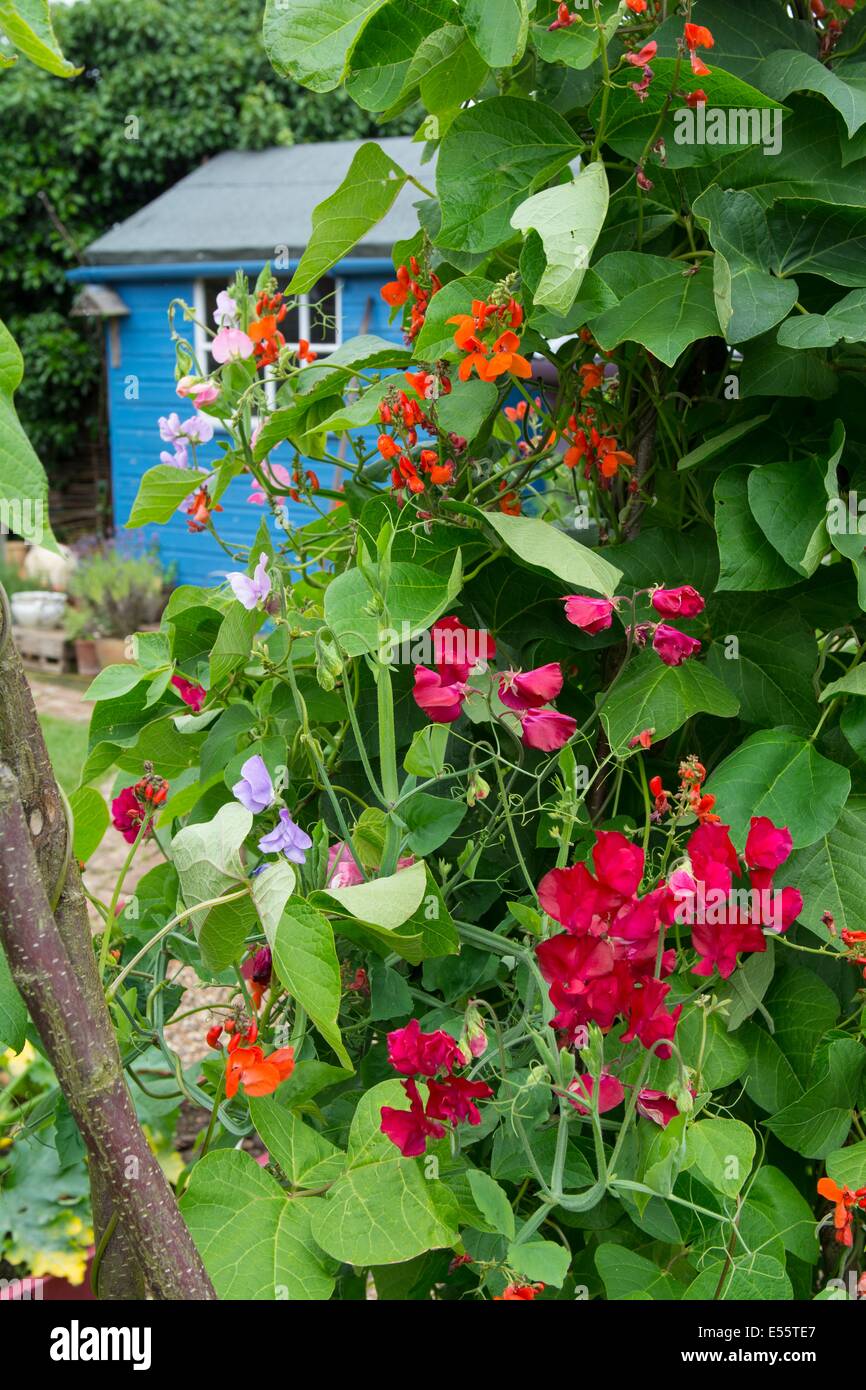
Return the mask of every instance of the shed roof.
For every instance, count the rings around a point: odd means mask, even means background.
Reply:
[[[301,254],[310,236],[313,209],[340,185],[362,141],[340,141],[271,148],[260,152],[232,151],[215,156],[153,201],[90,244],[84,253],[89,264],[102,265],[272,259],[276,248],[287,246],[292,257]],[[424,196],[410,184],[402,190],[389,214],[356,245],[354,256],[388,255],[395,240],[413,235],[419,225],[412,205]],[[429,187],[432,179],[432,165],[421,166],[425,146],[405,136],[377,141],[389,156]]]

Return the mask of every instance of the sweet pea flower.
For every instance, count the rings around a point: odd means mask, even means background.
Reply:
[[[219,397],[219,387],[212,381],[191,376],[185,376],[176,383],[176,394],[183,398],[188,397],[192,399],[197,409],[207,404],[212,404]]]
[[[271,591],[271,580],[267,573],[268,556],[263,552],[251,578],[243,572],[228,572],[226,578],[237,600],[248,611],[255,609],[259,603],[264,603]]]
[[[569,595],[564,600],[567,620],[591,636],[611,627],[615,603],[607,599],[595,599],[581,595]]]
[[[199,713],[206,699],[206,691],[201,685],[191,682],[179,675],[173,675],[170,684],[178,693],[182,701],[195,713]]]
[[[559,750],[572,738],[577,728],[577,721],[573,718],[552,709],[545,708],[540,710],[530,709],[521,717],[521,741],[527,747],[549,752]]]
[[[701,648],[701,642],[664,623],[658,623],[653,636],[652,646],[662,661],[669,666],[679,666],[687,659],[695,655]]]
[[[247,810],[254,814],[258,814],[272,805],[275,797],[273,785],[265,763],[261,756],[256,754],[245,761],[241,768],[242,777],[232,788],[233,795]]]
[[[615,1077],[606,1071],[602,1071],[599,1081],[597,1106],[599,1115],[614,1109],[624,1101],[625,1092],[622,1083]],[[572,1080],[567,1089],[569,1104],[582,1115],[590,1115],[590,1110],[584,1102],[591,1100],[595,1092],[595,1078],[590,1074],[584,1074]],[[580,1100],[571,1099],[572,1095],[580,1097]]]
[[[365,881],[353,858],[346,842],[340,841],[330,846],[328,854],[328,868],[326,882],[327,887],[339,888],[357,885]],[[398,871],[413,865],[415,861],[412,855],[398,859],[397,867]]]
[[[638,67],[645,67],[656,56],[658,45],[655,40],[651,40],[638,51],[625,54],[626,61],[632,65]]]
[[[312,838],[294,822],[287,809],[281,808],[279,812],[279,821],[275,829],[261,838],[258,843],[259,850],[263,853],[282,853],[292,864],[303,865],[306,861],[306,853],[312,846]]]
[[[222,290],[217,296],[213,318],[218,327],[234,322],[237,316],[237,303],[227,290]]]
[[[175,442],[175,451],[173,455],[167,451],[160,451],[160,462],[165,465],[180,468],[186,468],[188,465],[188,454],[186,446],[182,441]]]
[[[705,600],[692,585],[687,585],[671,589],[658,588],[654,591],[651,598],[652,605],[659,614],[665,617],[693,618],[699,615],[705,608]]]
[[[210,442],[214,433],[214,426],[212,421],[206,416],[198,414],[184,421],[181,426],[181,435],[195,445],[200,445]]]
[[[429,1096],[426,1111],[428,1118],[435,1120],[444,1120],[456,1124],[467,1121],[474,1126],[480,1124],[481,1116],[475,1101],[493,1096],[493,1091],[487,1083],[453,1076],[442,1082],[431,1080],[427,1082]]]
[[[620,894],[625,898],[636,893],[642,879],[645,857],[641,847],[633,843],[618,831],[596,831],[596,843],[592,852],[593,863],[600,883]]]
[[[462,712],[462,705],[467,693],[467,687],[464,681],[445,682],[440,672],[418,664],[414,671],[413,697],[416,703],[433,722],[448,723],[453,722],[459,718]]]
[[[244,360],[252,356],[254,351],[254,345],[250,337],[239,328],[223,326],[219,330],[212,341],[211,350],[214,360],[222,365],[231,360]]]
[[[443,1125],[427,1117],[416,1083],[413,1079],[405,1079],[401,1083],[411,1108],[407,1111],[384,1105],[380,1113],[380,1129],[398,1148],[403,1157],[417,1157],[424,1154],[428,1137],[440,1140],[447,1133]]]
[[[499,687],[500,698],[506,706],[513,710],[522,712],[528,709],[537,709],[554,699],[561,692],[563,681],[562,670],[559,663],[553,662],[528,672],[510,671],[500,676]]]
[[[267,477],[275,484],[285,488],[285,493],[276,500],[284,501],[284,496],[288,495],[293,484],[289,471],[282,465],[269,463],[264,468]],[[257,505],[264,505],[269,502],[271,495],[266,492],[258,478],[253,478],[250,485],[251,491],[246,502]]]
[[[419,1021],[413,1017],[405,1027],[390,1032],[387,1036],[389,1061],[396,1071],[405,1075],[421,1075],[428,1078],[434,1077],[438,1072],[450,1072],[453,1067],[465,1065],[465,1060],[453,1038],[443,1030],[427,1033],[422,1032]]]
[[[664,1128],[680,1113],[675,1101],[664,1092],[645,1087],[638,1094],[636,1105],[638,1113]]]
[[[773,872],[781,866],[791,854],[793,847],[791,832],[786,828],[777,828],[768,817],[752,817],[745,847],[744,857],[749,870],[763,870]]]

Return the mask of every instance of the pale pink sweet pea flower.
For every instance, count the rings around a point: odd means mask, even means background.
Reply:
[[[237,304],[233,297],[224,289],[217,296],[213,319],[219,328],[233,324],[237,317]]]
[[[251,611],[266,600],[271,590],[271,580],[267,572],[268,556],[263,552],[251,578],[243,572],[229,572],[226,577],[235,597],[247,611]]]
[[[291,475],[283,465],[266,463],[262,469],[275,484],[285,487],[287,495],[292,483]],[[270,499],[270,495],[266,492],[257,478],[251,478],[251,491],[246,502],[258,505],[265,505]],[[282,494],[277,500],[285,500]]]
[[[221,327],[211,343],[211,349],[214,360],[222,365],[231,360],[239,360],[248,359],[254,353],[254,344],[247,334],[238,328],[230,327]]]
[[[662,661],[668,666],[679,666],[687,659],[695,655],[701,648],[701,642],[666,624],[660,622],[655,630],[652,643],[654,649]]]
[[[182,398],[188,397],[192,399],[197,409],[216,401],[219,395],[219,389],[217,385],[208,379],[203,379],[190,376],[185,376],[176,383],[176,394]]]
[[[591,636],[611,627],[615,603],[607,599],[595,599],[581,595],[569,595],[564,600],[567,620]]]
[[[326,883],[327,888],[339,888],[355,886],[364,881],[346,842],[340,841],[330,846],[328,854],[328,869]],[[399,859],[397,866],[398,871],[411,866],[415,863],[413,855]]]

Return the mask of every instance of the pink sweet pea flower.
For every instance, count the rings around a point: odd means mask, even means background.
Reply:
[[[791,854],[793,848],[791,832],[786,828],[777,828],[768,817],[751,817],[749,833],[746,840],[744,858],[750,870],[764,870],[773,872],[780,867]]]
[[[427,1033],[422,1032],[419,1021],[413,1017],[407,1025],[388,1034],[388,1055],[391,1065],[399,1072],[405,1075],[421,1075],[428,1078],[433,1077],[439,1072],[449,1073],[454,1066],[465,1066],[465,1060],[453,1038],[443,1030]]]
[[[679,666],[687,659],[695,655],[702,648],[699,641],[664,623],[659,623],[655,630],[652,643],[654,649],[662,661],[668,666]]]
[[[213,318],[218,327],[235,322],[237,315],[237,303],[227,290],[222,290],[217,296]]]
[[[561,749],[571,738],[577,730],[577,721],[571,717],[548,708],[538,710],[530,709],[521,718],[521,741],[527,747],[549,752]]]
[[[692,618],[699,615],[705,608],[705,600],[692,585],[686,585],[677,588],[669,589],[658,588],[654,591],[651,598],[652,605],[659,614],[666,617]]]
[[[562,670],[559,663],[553,662],[525,673],[510,671],[500,676],[499,690],[500,698],[510,709],[521,712],[531,709],[537,709],[551,701],[560,693],[563,682]]]
[[[615,603],[607,599],[595,599],[581,595],[569,595],[564,600],[567,620],[591,636],[611,627]]]
[[[442,1139],[446,1132],[444,1126],[427,1117],[415,1080],[408,1079],[400,1082],[411,1105],[408,1111],[386,1106],[381,1107],[380,1129],[398,1148],[404,1157],[417,1157],[425,1153],[427,1138]]]
[[[683,1006],[679,1004],[669,1013],[664,1007],[664,1001],[671,987],[654,977],[642,980],[641,986],[633,991],[628,1010],[628,1027],[621,1037],[621,1042],[626,1043],[638,1038],[644,1047],[648,1048],[663,1039],[672,1041]],[[671,1054],[670,1046],[663,1045],[656,1048],[656,1056],[662,1060],[667,1060]]]
[[[243,572],[228,572],[226,578],[237,600],[248,611],[254,610],[259,603],[264,603],[271,591],[271,580],[267,573],[268,556],[263,552],[251,578]]]
[[[429,1098],[426,1113],[429,1118],[445,1120],[455,1125],[461,1122],[467,1121],[474,1126],[481,1123],[481,1115],[474,1101],[491,1097],[493,1092],[489,1085],[481,1081],[472,1081],[464,1077],[452,1077],[442,1082],[431,1079],[428,1083]]]
[[[719,864],[726,868],[735,876],[740,876],[740,866],[735,848],[730,838],[730,827],[717,823],[704,823],[693,832],[686,846],[694,877],[699,880],[706,881],[711,864]]]
[[[446,685],[466,681],[473,670],[486,668],[487,663],[496,657],[496,644],[486,631],[468,628],[456,616],[450,615],[437,620],[429,630],[432,642],[434,667]]]
[[[275,500],[283,501],[293,484],[291,476],[288,470],[282,465],[268,463],[262,466],[266,476],[275,484],[285,488],[285,493]],[[247,499],[248,504],[264,505],[270,501],[273,495],[266,492],[258,478],[251,478],[251,492]]]
[[[467,687],[464,681],[457,681],[451,684],[445,683],[440,673],[418,664],[415,668],[413,695],[416,703],[433,722],[451,723],[458,719],[462,712],[462,705],[467,693]]]
[[[176,392],[179,397],[190,397],[198,409],[217,400],[219,396],[219,387],[213,382],[207,379],[196,378],[191,376],[185,376],[176,383]]]
[[[619,893],[597,882],[585,865],[581,863],[565,868],[551,869],[538,884],[538,896],[542,909],[570,932],[581,933],[591,930],[594,920],[608,918],[622,906],[623,900]]]
[[[615,1108],[622,1103],[625,1093],[622,1083],[616,1077],[603,1070],[599,1079],[598,1100],[598,1113],[602,1114]],[[580,1100],[571,1099],[571,1094],[580,1097],[587,1101],[593,1097],[595,1088],[595,1078],[590,1074],[583,1074],[572,1081],[567,1088],[569,1093],[569,1102],[581,1115],[589,1115],[590,1109]]]
[[[228,327],[221,327],[215,336],[211,345],[211,349],[214,360],[222,365],[231,360],[240,360],[247,359],[253,355],[254,345],[248,335],[238,328]]]
[[[597,831],[592,856],[596,872],[600,883],[627,898],[636,893],[642,878],[645,858],[643,850],[617,831]]]

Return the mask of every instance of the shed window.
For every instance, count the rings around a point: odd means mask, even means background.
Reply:
[[[307,294],[292,297],[294,302],[280,328],[289,347],[297,348],[301,339],[306,339],[322,360],[341,343],[341,282],[333,277],[323,277]],[[218,293],[228,286],[225,278],[197,280],[195,288],[195,309],[198,322],[196,334],[196,352],[203,370],[208,371],[212,366],[210,351],[211,337],[198,325],[205,324],[210,329],[215,328],[214,315]],[[285,290],[291,277],[287,275],[277,278],[280,290]]]

